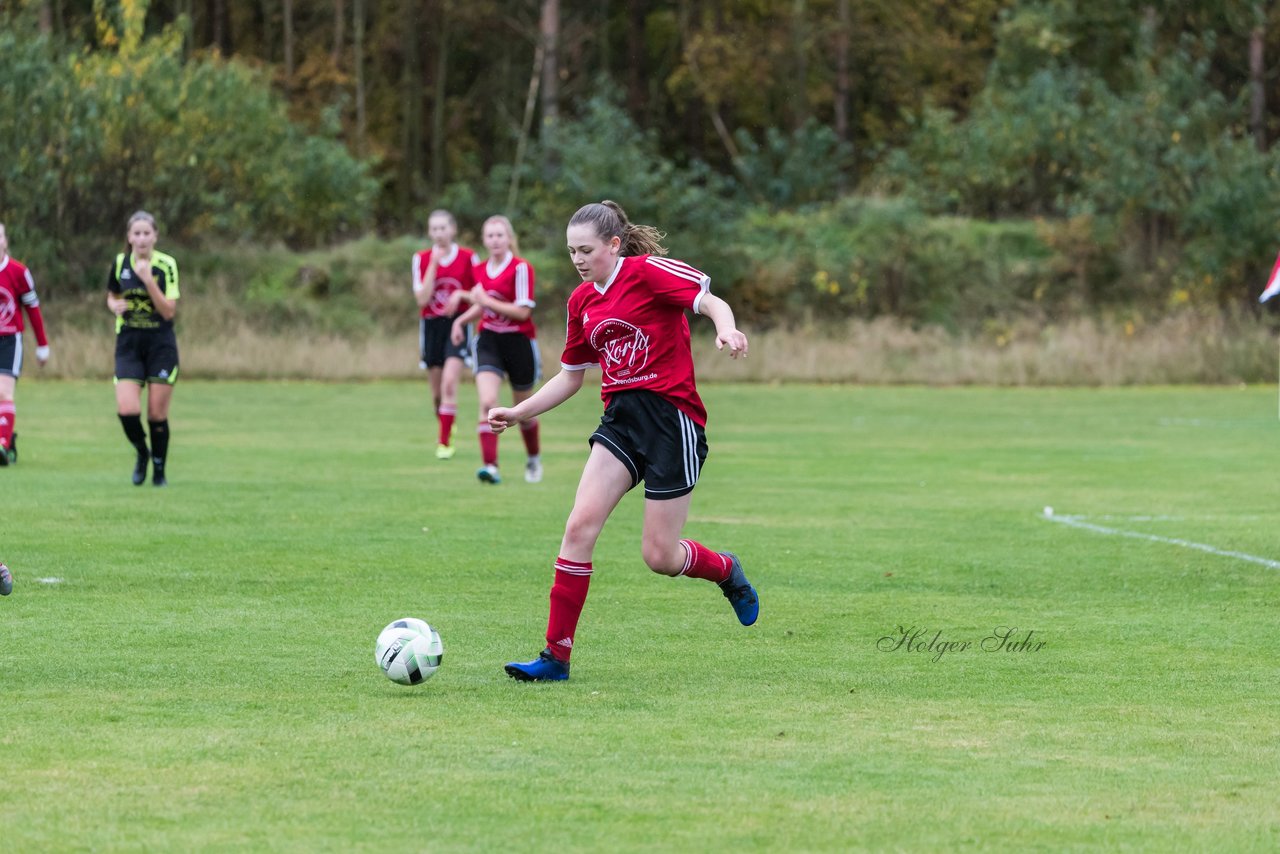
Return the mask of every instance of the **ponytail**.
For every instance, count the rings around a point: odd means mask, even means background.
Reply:
[[[590,224],[602,240],[607,241],[617,236],[621,241],[620,254],[628,256],[645,255],[666,255],[668,250],[660,243],[667,236],[653,226],[634,224],[629,221],[625,212],[617,202],[605,200],[599,203],[588,204],[580,208],[570,219],[568,226]]]

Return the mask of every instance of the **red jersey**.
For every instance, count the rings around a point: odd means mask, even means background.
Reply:
[[[492,259],[487,262],[478,262],[474,269],[475,279],[491,297],[532,309],[535,305],[534,296],[534,271],[527,261],[509,253],[503,261],[495,263]],[[518,321],[485,308],[478,326],[478,331],[488,331],[496,333],[509,333],[518,332],[530,339],[536,338],[536,330],[531,317],[523,321]]]
[[[421,308],[421,318],[445,317],[449,296],[460,290],[469,291],[475,282],[472,271],[476,262],[475,253],[470,249],[453,244],[448,253],[440,261],[437,267],[435,288],[429,303]],[[412,263],[413,287],[415,292],[422,289],[432,253],[436,250],[432,247],[414,254]]]
[[[565,350],[561,362],[565,370],[582,370],[598,363],[603,372],[601,394],[607,406],[612,393],[640,388],[659,394],[704,428],[707,414],[696,389],[686,310],[697,312],[703,295],[709,292],[710,277],[681,261],[650,255],[622,257],[606,283],[584,282],[569,297]]]
[[[31,319],[32,330],[40,347],[48,344],[32,275],[23,264],[5,255],[0,258],[0,335],[12,335],[21,334],[24,328],[22,307]]]

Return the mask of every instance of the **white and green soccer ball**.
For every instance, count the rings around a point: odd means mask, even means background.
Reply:
[[[439,633],[423,620],[407,617],[394,621],[384,628],[377,638],[375,650],[375,659],[382,672],[393,682],[408,685],[416,685],[431,677],[440,666],[443,656],[443,646]]]

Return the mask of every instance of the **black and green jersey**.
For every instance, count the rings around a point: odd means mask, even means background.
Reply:
[[[132,254],[121,253],[117,255],[109,276],[107,287],[110,292],[121,296],[127,300],[128,306],[125,312],[117,318],[116,332],[124,328],[145,329],[171,329],[174,321],[162,317],[157,311],[144,284],[134,271]],[[177,264],[173,257],[160,252],[153,252],[151,260],[152,272],[159,287],[168,299],[173,300],[179,298],[179,280]]]

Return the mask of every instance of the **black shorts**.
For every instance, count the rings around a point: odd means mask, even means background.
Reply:
[[[451,340],[453,317],[420,318],[420,360],[427,367],[442,367],[448,358],[459,358],[465,362],[469,362],[472,330],[469,324],[465,329],[463,342],[459,345],[454,345]]]
[[[708,452],[704,429],[668,400],[652,392],[637,390],[618,393],[612,396],[598,427],[589,439],[590,445],[599,442],[628,467],[632,477],[632,487],[644,481],[646,498],[661,500],[682,497],[693,490]]]
[[[126,327],[120,330],[117,336],[115,355],[115,378],[117,382],[128,381],[139,383],[163,383],[171,385],[176,383],[179,371],[178,351],[175,334],[172,327],[165,329],[137,329]]]
[[[16,378],[20,376],[23,358],[23,349],[22,334],[17,334],[0,336],[0,375],[8,375]]]
[[[541,361],[536,341],[519,332],[499,333],[483,330],[479,335],[476,346],[476,374],[487,371],[495,372],[508,377],[514,391],[523,391],[532,389],[541,375]]]

